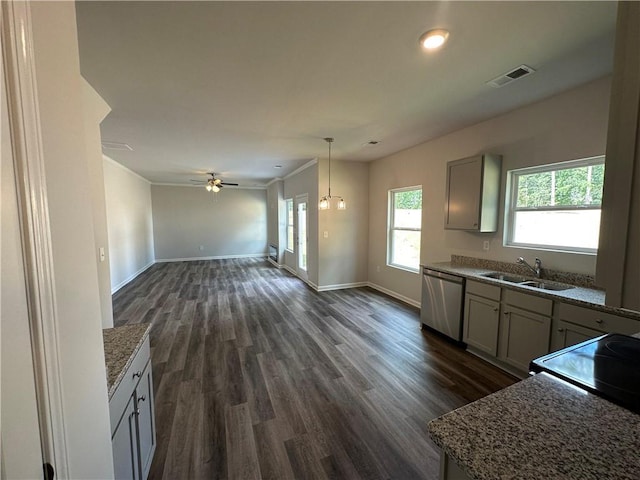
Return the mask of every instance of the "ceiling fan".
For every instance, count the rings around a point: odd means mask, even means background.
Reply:
[[[196,180],[192,179],[191,182],[204,184],[207,191],[212,191],[215,193],[219,192],[223,186],[238,186],[238,183],[234,183],[224,182],[221,178],[217,177],[214,172],[210,172],[206,174],[212,176],[206,180]]]

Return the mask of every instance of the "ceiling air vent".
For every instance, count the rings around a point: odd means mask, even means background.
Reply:
[[[506,73],[499,76],[491,81],[487,82],[490,86],[497,88],[501,87],[516,80],[535,72],[534,68],[524,65],[520,65],[520,66]]]
[[[132,147],[125,143],[103,141],[102,144],[102,148],[106,150],[112,150],[129,151],[133,151]]]

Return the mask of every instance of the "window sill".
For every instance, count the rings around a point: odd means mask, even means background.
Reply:
[[[414,269],[409,267],[393,264],[388,264],[385,266],[394,268],[400,270],[410,273],[419,274],[420,272],[419,266],[417,269]]]

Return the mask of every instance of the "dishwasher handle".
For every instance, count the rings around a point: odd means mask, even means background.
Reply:
[[[464,284],[464,277],[461,277],[438,271],[425,268],[424,267],[423,272],[424,276],[429,276],[439,278],[448,281],[460,284]]]

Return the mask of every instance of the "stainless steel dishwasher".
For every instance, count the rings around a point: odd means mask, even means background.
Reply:
[[[465,282],[465,278],[425,268],[423,268],[421,319],[421,323],[449,337],[458,342],[462,342],[462,318]]]

